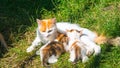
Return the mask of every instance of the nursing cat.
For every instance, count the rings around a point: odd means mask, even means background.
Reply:
[[[42,66],[48,66],[48,63],[53,63],[57,62],[58,59],[60,55],[67,51],[68,51],[68,37],[64,34],[62,34],[58,32],[58,36],[55,40],[44,45],[38,50],[40,51],[37,51],[37,55],[40,55],[41,59],[41,62]]]
[[[69,50],[70,56],[69,61],[73,63],[75,63],[79,60],[80,60],[81,58],[83,63],[87,62],[89,58],[88,59],[87,53],[87,49],[84,47],[86,46],[80,39],[80,38],[82,35],[83,34],[79,31],[74,29],[70,30],[67,30],[67,35],[69,39]]]
[[[87,36],[90,40],[94,41],[95,37],[96,39],[96,34],[95,34],[91,31],[85,28],[78,27],[80,26],[76,24],[72,24],[68,22],[62,22],[56,23],[56,19],[54,18],[51,19],[47,19],[41,20],[37,19],[38,27],[36,30],[36,33],[37,35],[35,39],[32,43],[32,45],[27,48],[27,52],[32,52],[30,51],[34,50],[35,47],[42,43],[45,44],[51,41],[55,40],[55,38],[56,38],[58,34],[57,35],[57,31],[61,33],[66,34],[66,30],[68,29],[72,29],[83,30],[83,33],[89,36]]]

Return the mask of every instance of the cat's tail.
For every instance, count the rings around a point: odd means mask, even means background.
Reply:
[[[95,42],[98,44],[105,44],[105,43],[115,46],[120,46],[120,37],[112,38],[107,38],[107,37],[103,35],[99,35],[101,36],[97,36],[95,39]]]

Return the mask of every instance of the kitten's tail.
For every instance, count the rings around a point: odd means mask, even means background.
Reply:
[[[115,46],[120,46],[120,37],[112,38],[107,38],[106,36],[102,35],[99,36],[95,38],[95,42],[98,44],[105,44],[105,43]]]

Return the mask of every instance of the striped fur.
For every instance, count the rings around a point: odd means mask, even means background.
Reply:
[[[86,45],[82,42],[81,42],[80,38],[82,34],[81,31],[80,31],[73,29],[71,30],[67,30],[67,35],[69,39],[69,48],[70,56],[69,61],[75,63],[79,60],[82,59],[82,62],[85,63],[88,59],[86,52],[87,52],[87,50],[84,46]]]

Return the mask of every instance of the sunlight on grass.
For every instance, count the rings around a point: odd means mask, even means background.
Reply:
[[[99,34],[103,34],[109,38],[113,38],[119,36],[120,36],[120,10],[120,1],[118,0],[71,0],[39,0],[35,1],[29,0],[20,0],[14,1],[6,0],[2,0],[0,8],[1,12],[2,12],[0,18],[0,28],[1,34],[2,32],[5,37],[5,41],[6,39],[9,46],[9,50],[7,53],[3,54],[3,57],[0,57],[0,68],[15,68],[13,67],[20,68],[43,68],[41,65],[40,57],[38,56],[32,55],[36,52],[35,51],[31,53],[26,53],[26,48],[31,45],[31,44],[35,37],[36,36],[35,31],[37,27],[36,19],[38,18],[41,19],[53,18],[54,16],[57,20],[57,22],[63,21],[66,22],[76,23],[80,25],[82,27],[84,27],[96,32]],[[100,45],[102,48],[102,53],[98,56],[91,56],[88,62],[84,64],[80,61],[76,64],[74,65],[68,61],[69,57],[69,54],[67,53],[62,55],[59,59],[57,63],[51,65],[52,68],[120,68],[120,47],[113,47],[112,45],[104,44],[105,45]]]

